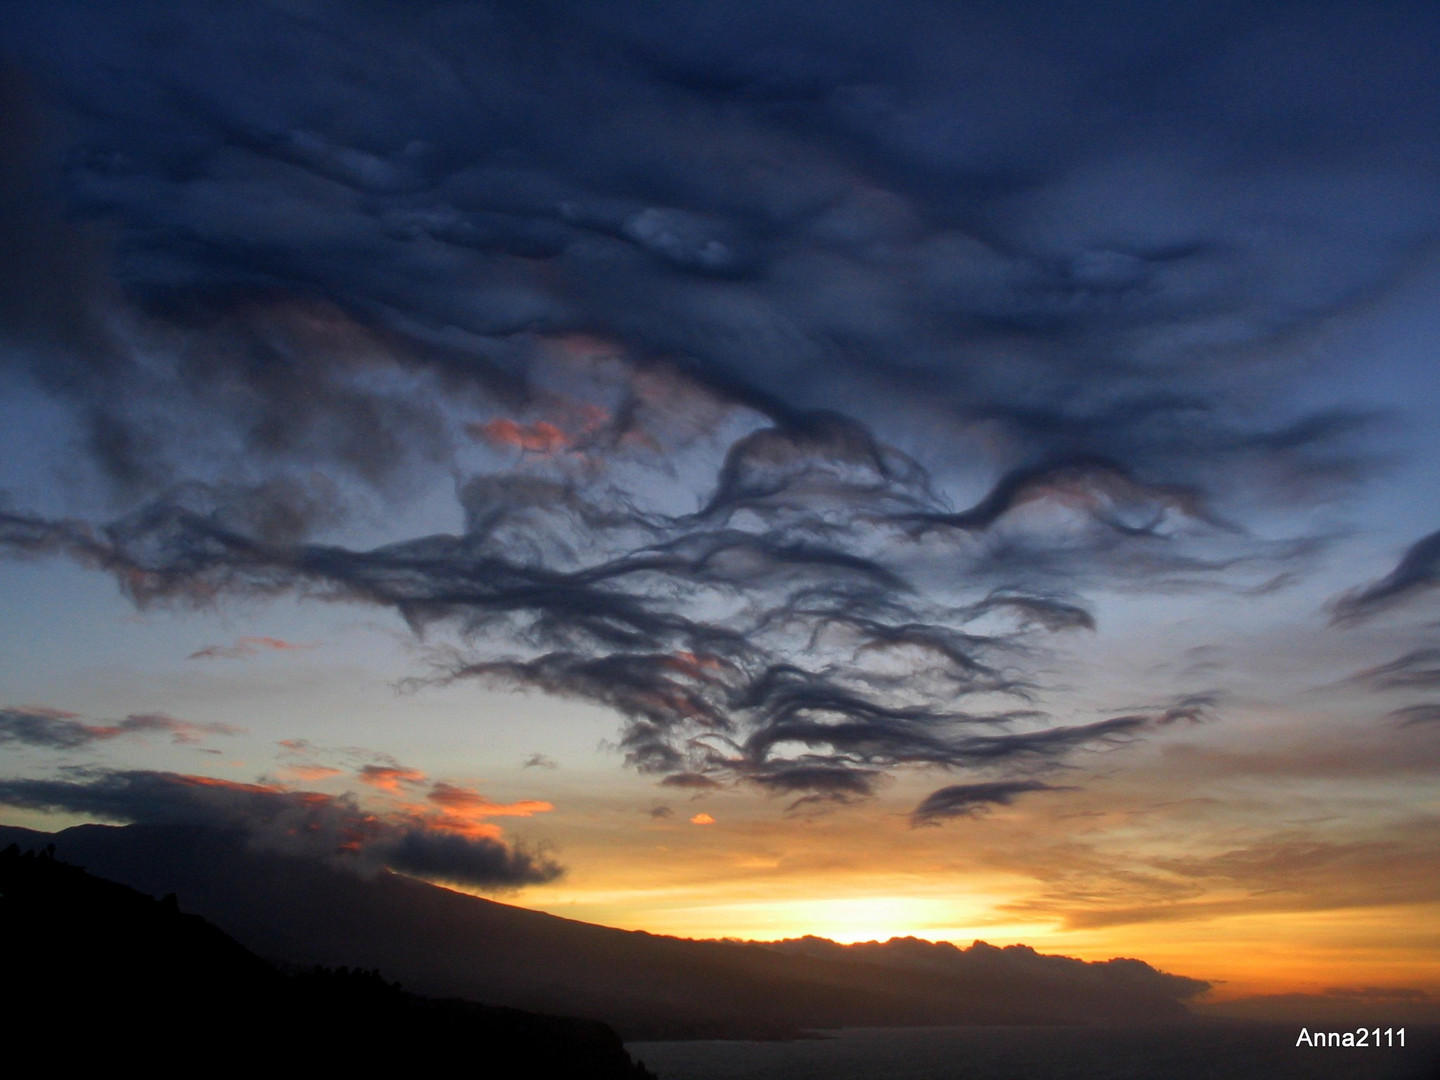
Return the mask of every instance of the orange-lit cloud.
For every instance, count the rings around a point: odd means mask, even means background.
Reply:
[[[412,820],[428,829],[472,837],[500,837],[501,829],[486,819],[493,817],[524,817],[553,810],[552,804],[534,799],[505,804],[493,802],[476,790],[438,781],[430,790],[427,803],[408,804],[403,808]]]
[[[697,825],[711,825],[715,823],[715,819],[710,814],[701,812],[689,818],[691,823]]]
[[[313,644],[303,643],[295,643],[268,636],[241,636],[232,646],[209,645],[189,655],[186,659],[241,659],[254,656],[263,651],[293,651],[314,648]]]
[[[553,811],[553,805],[545,801],[529,800],[506,804],[493,803],[476,790],[437,781],[427,798],[450,811],[488,817],[501,816],[530,816],[535,813]]]
[[[528,426],[507,418],[501,418],[486,422],[467,425],[466,430],[473,436],[500,447],[511,447],[527,452],[550,455],[569,448],[572,444],[571,437],[554,424],[547,421],[540,421]]]
[[[668,660],[668,665],[674,670],[697,679],[712,679],[715,674],[726,670],[727,666],[719,657],[707,654],[697,654],[690,651],[680,650],[671,655]]]
[[[268,795],[288,792],[284,785],[263,783],[256,784],[233,781],[220,778],[189,774],[163,774],[176,785],[187,787],[212,788],[236,793]],[[318,796],[322,799],[330,798],[318,793],[299,793]]]
[[[343,770],[327,766],[315,765],[299,765],[281,769],[281,778],[287,781],[312,782],[327,779],[331,777],[343,774]]]
[[[579,444],[599,432],[611,419],[609,411],[595,403],[558,400],[550,403],[551,419],[541,419],[527,424],[511,418],[498,418],[484,422],[476,422],[465,425],[465,430],[474,438],[496,447],[516,449],[526,453],[548,456],[576,450]]]
[[[415,826],[424,830],[467,837],[498,839],[504,833],[500,826],[477,817],[436,811],[420,804],[407,807],[411,812],[409,819]]]

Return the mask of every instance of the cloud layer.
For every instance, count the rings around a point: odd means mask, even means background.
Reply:
[[[168,3],[126,13],[74,2],[16,7],[7,38],[18,71],[65,102],[80,131],[62,166],[63,191],[46,190],[42,136],[15,141],[21,245],[56,265],[52,296],[21,324],[48,346],[32,374],[82,408],[96,458],[116,481],[144,487],[220,436],[271,462],[324,462],[369,480],[449,455],[462,427],[447,422],[446,397],[541,407],[558,396],[534,377],[545,342],[580,333],[602,341],[637,375],[671,366],[721,400],[745,404],[781,424],[820,408],[918,418],[944,439],[982,427],[1008,467],[1095,457],[1163,485],[1237,479],[1248,464],[1292,497],[1350,467],[1336,449],[1358,417],[1263,415],[1226,384],[1258,351],[1307,329],[1395,276],[1436,224],[1424,154],[1396,158],[1393,147],[1434,144],[1423,95],[1433,88],[1420,34],[1404,4],[1362,21],[1343,4],[1308,12],[1304,34],[1286,9],[1237,23],[1218,10],[1189,18],[1134,11],[1102,27],[1073,4],[1064,15],[930,4],[852,5],[828,13],[732,1],[725,9],[743,44],[697,17],[630,2],[593,7],[436,4],[417,18],[385,5],[300,11],[251,3],[221,12]],[[607,422],[504,416],[474,422],[493,441],[551,454],[581,439],[643,432],[613,412]],[[93,254],[78,227],[57,220],[62,199],[115,230],[114,266],[72,270]],[[1309,77],[1270,86],[1250,61],[1270,53]],[[44,95],[10,91],[18,128]],[[150,423],[160,405],[179,405],[181,423]],[[1332,87],[1366,88],[1353,103]]]
[[[1305,515],[1367,477],[1385,436],[1383,418],[1334,402],[1297,408],[1301,343],[1400,278],[1437,232],[1433,20],[1422,6],[1361,13],[1351,6],[1102,14],[1082,5],[728,4],[702,10],[653,4],[149,5],[141,9],[77,1],[13,5],[1,29],[13,75],[4,87],[6,227],[0,265],[34,268],[3,286],[6,377],[60,405],[115,511],[81,520],[0,505],[0,549],[13,556],[58,552],[111,573],[138,604],[290,594],[388,607],[435,644],[433,678],[531,688],[608,705],[624,718],[620,744],[631,763],[681,786],[743,781],[803,803],[863,798],[893,768],[929,765],[978,777],[935,793],[915,813],[929,823],[1044,786],[1033,775],[1082,748],[1107,746],[1200,714],[1196,704],[1062,723],[1037,705],[1046,635],[1096,627],[1090,591],[1277,588],[1311,565],[1326,537]],[[366,546],[342,540],[357,507],[399,507],[435,477],[454,476],[463,529]],[[1354,622],[1430,583],[1430,537],[1386,580],[1339,603],[1336,618]],[[270,645],[257,639],[194,654],[231,657]],[[1288,531],[1256,527],[1273,512],[1302,522]]]
[[[9,779],[0,781],[0,803],[31,809],[65,811],[136,823],[199,825],[243,833],[250,841],[269,849],[330,859],[362,869],[385,867],[440,880],[482,888],[509,888],[552,881],[563,871],[551,858],[499,840],[497,830],[484,828],[477,815],[431,814],[424,806],[380,815],[364,810],[354,798],[293,789],[272,783],[239,783],[208,777],[143,770],[88,770],[66,779]]]

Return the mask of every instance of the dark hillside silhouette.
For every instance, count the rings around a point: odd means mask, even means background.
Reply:
[[[614,1031],[600,1023],[417,996],[384,979],[377,970],[315,969],[287,976],[196,915],[183,913],[172,893],[160,901],[57,860],[53,847],[23,852],[14,844],[0,852],[0,935],[7,1002],[4,1019],[12,1044],[42,1048],[51,1068],[79,1064],[149,1068],[223,1061],[238,1053],[246,1062],[293,1066],[401,1067],[442,1060],[465,1061],[478,1075],[556,1080],[653,1080],[653,1074],[632,1063]]]
[[[53,837],[61,855],[154,896],[172,892],[264,958],[307,966],[378,968],[416,992],[604,1020],[627,1038],[788,1037],[806,1029],[937,1024],[1156,1022],[1185,1018],[1182,1000],[1204,989],[1204,983],[1163,974],[1138,961],[1097,965],[1040,956],[1028,950],[920,950],[921,961],[906,960],[907,949],[887,949],[876,955],[837,945],[776,947],[720,941],[693,941],[606,928],[484,900],[385,872],[368,880],[325,863],[253,850],[239,837],[201,828],[81,826]],[[20,831],[0,829],[1,841],[26,838]],[[52,837],[30,833],[29,843],[49,843]]]

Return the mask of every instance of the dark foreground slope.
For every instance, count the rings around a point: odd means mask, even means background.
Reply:
[[[898,965],[853,959],[842,950],[823,955],[729,942],[691,941],[599,927],[469,896],[389,873],[368,880],[327,864],[253,850],[237,837],[199,828],[82,826],[53,836],[31,834],[31,841],[55,842],[62,857],[154,896],[175,892],[185,908],[198,912],[265,958],[297,964],[378,968],[416,992],[604,1020],[628,1039],[706,1037],[784,1037],[804,1029],[942,1024],[1156,1022],[1185,1018],[1183,1000],[1205,984],[1160,973],[1133,960],[1120,969],[1060,960],[1060,968],[1026,962],[1036,954],[996,949],[983,965]],[[23,831],[0,829],[0,843],[24,838]]]
[[[0,853],[0,940],[3,944],[6,1029],[56,1070],[120,1063],[143,1069],[222,1063],[239,1051],[246,1059],[290,1066],[411,1067],[419,1060],[459,1060],[482,1063],[478,1075],[540,1077],[550,1080],[642,1080],[653,1075],[631,1062],[615,1032],[599,1022],[540,1015],[406,994],[375,972],[320,969],[287,976],[196,915],[182,913],[173,895],[158,900],[50,857],[12,845]]]

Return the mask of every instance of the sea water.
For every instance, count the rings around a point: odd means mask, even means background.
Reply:
[[[663,1080],[1440,1080],[1440,1028],[1408,1028],[1405,1047],[1357,1048],[1296,1046],[1300,1024],[1196,1022],[1187,1024],[1129,1028],[1069,1027],[965,1027],[847,1030],[823,1033],[825,1037],[788,1041],[635,1042],[627,1045],[632,1057],[643,1061]]]

